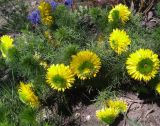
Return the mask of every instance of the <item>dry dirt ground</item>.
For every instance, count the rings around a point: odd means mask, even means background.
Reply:
[[[119,97],[127,101],[128,105],[128,110],[126,114],[127,117],[133,121],[126,120],[123,116],[120,116],[115,122],[112,126],[160,126],[160,106],[159,108],[160,99],[156,99],[154,100],[153,98],[149,99],[146,98],[142,100],[143,99],[138,98],[138,95],[130,93],[128,93],[121,97]],[[97,119],[95,115],[96,109],[97,109],[94,104],[90,104],[92,105],[84,106],[78,110],[74,113],[74,117],[77,118],[77,122],[79,125],[80,126],[105,126],[104,124],[100,123]],[[133,122],[136,122],[134,125]]]

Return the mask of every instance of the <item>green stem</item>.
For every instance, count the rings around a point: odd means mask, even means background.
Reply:
[[[72,114],[71,109],[69,107],[68,103],[66,99],[66,96],[63,94],[64,101],[67,109],[70,114]]]

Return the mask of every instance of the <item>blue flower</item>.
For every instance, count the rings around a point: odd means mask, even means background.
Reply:
[[[40,23],[40,14],[39,10],[35,10],[31,12],[28,16],[28,20],[32,22],[31,23],[35,25]]]
[[[57,8],[58,3],[53,0],[50,2],[50,4],[52,8],[52,10],[55,10],[56,6]]]
[[[73,3],[73,0],[65,0],[64,4],[69,7],[71,7]]]

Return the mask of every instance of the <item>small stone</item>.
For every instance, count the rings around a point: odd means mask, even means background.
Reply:
[[[144,22],[143,20],[141,23],[142,26],[145,26],[146,24],[145,20]]]
[[[152,19],[153,15],[153,12],[151,11],[149,11],[148,16],[148,20]]]
[[[89,115],[88,116],[87,114],[86,119],[88,122],[91,118],[91,116]]]
[[[75,113],[75,116],[74,116],[76,119],[80,117],[80,113]]]
[[[5,75],[0,79],[3,81],[7,80],[9,77],[8,73],[7,75]]]
[[[157,23],[153,21],[150,21],[146,23],[146,25],[148,28],[152,28],[156,26],[157,24]]]

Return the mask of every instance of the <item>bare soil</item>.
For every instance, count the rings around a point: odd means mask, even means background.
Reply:
[[[159,108],[160,103],[160,99],[147,98],[147,95],[146,98],[144,100],[140,99],[137,94],[129,93],[127,93],[123,96],[119,98],[126,100],[128,104],[128,110],[126,114],[126,116],[132,121],[128,121],[130,120],[124,118],[122,115],[118,118],[116,120],[114,124],[111,125],[114,126],[160,126],[160,106]],[[106,125],[98,121],[95,115],[96,110],[97,110],[96,106],[93,104],[91,104],[87,106],[82,106],[81,108],[74,112],[74,116],[76,120],[77,126],[104,126]],[[131,124],[134,122],[135,122],[135,124]]]

